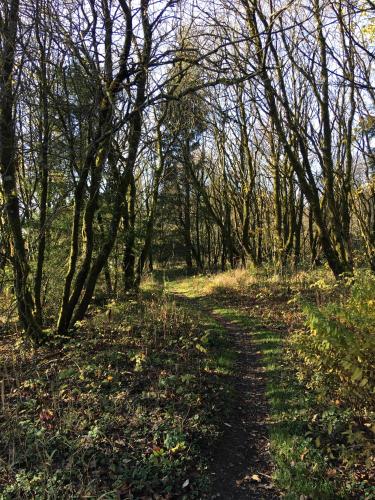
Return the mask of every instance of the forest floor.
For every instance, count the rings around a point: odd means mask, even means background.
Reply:
[[[369,470],[342,468],[335,458],[330,460],[320,443],[314,394],[298,381],[287,343],[288,335],[303,324],[302,313],[292,296],[302,289],[312,295],[303,275],[296,280],[264,280],[241,271],[215,276],[184,276],[179,272],[155,273],[137,296],[94,307],[71,338],[57,339],[36,351],[19,339],[19,333],[10,329],[4,332],[0,346],[1,365],[0,436],[0,500],[73,498],[166,500],[181,499],[317,499],[375,498]]]
[[[339,410],[340,417],[326,412],[333,428],[342,429],[328,436],[320,419],[323,411],[317,394],[300,381],[297,373],[298,363],[290,343],[290,336],[304,329],[305,320],[300,307],[301,299],[312,303],[336,300],[334,284],[323,292],[314,290],[315,280],[320,285],[323,276],[302,273],[293,279],[277,277],[249,277],[244,271],[237,271],[211,277],[199,276],[168,280],[164,278],[164,288],[173,298],[186,302],[189,311],[202,311],[213,318],[225,328],[234,354],[234,361],[231,371],[231,383],[234,393],[232,404],[226,404],[228,412],[221,422],[220,437],[214,448],[210,469],[214,479],[214,497],[233,499],[255,498],[324,499],[375,498],[375,476],[373,446],[369,444],[369,459],[366,466],[353,454],[353,461],[344,467],[333,449],[343,447],[348,454],[358,446],[355,438],[344,445],[339,435],[345,428],[345,411]]]

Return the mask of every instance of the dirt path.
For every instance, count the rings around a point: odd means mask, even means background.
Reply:
[[[268,413],[265,394],[265,387],[266,383],[261,364],[261,357],[254,344],[251,330],[243,327],[226,319],[213,311],[202,301],[188,299],[183,296],[176,296],[176,300],[181,300],[209,315],[225,328],[230,334],[233,344],[233,349],[236,353],[236,361],[230,381],[235,393],[231,406],[222,423],[222,436],[211,451],[211,463],[210,472],[213,477],[213,489],[210,499],[238,500],[249,499],[276,499],[280,497],[273,484],[271,476],[273,468],[269,452],[268,432],[266,420]]]
[[[215,447],[212,458],[212,473],[214,477],[214,489],[212,498],[234,499],[238,500],[247,499],[273,499],[280,498],[273,486],[271,476],[273,471],[269,451],[266,420],[268,412],[265,396],[265,378],[261,367],[260,358],[252,341],[251,331],[246,331],[237,325],[211,312],[212,317],[222,325],[230,333],[237,356],[232,382],[235,392],[234,404],[223,426],[224,433],[220,441]]]

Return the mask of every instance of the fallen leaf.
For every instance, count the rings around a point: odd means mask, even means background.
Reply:
[[[326,476],[330,478],[335,477],[337,474],[337,470],[333,468],[328,468],[326,472]]]
[[[53,411],[44,409],[40,412],[39,417],[42,422],[47,422],[53,419],[55,415],[54,415]]]
[[[261,477],[260,479],[259,475],[255,474],[253,474],[250,479],[255,482],[261,482]]]
[[[188,479],[186,480],[185,480],[182,486],[182,488],[186,488],[190,483],[189,479]]]

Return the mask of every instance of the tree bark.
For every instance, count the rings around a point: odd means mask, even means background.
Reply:
[[[1,30],[0,81],[0,166],[2,183],[5,201],[5,211],[10,230],[12,250],[13,250],[12,261],[14,274],[15,290],[19,317],[25,330],[27,336],[37,343],[42,340],[42,330],[34,314],[34,304],[28,281],[30,270],[22,230],[17,184],[16,180],[17,170],[16,142],[14,116],[15,94],[13,81],[14,77],[15,53],[17,42],[17,29],[19,10],[19,0],[10,0],[8,4],[8,10],[3,16]]]

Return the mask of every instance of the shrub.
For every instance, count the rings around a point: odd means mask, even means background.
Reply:
[[[333,285],[336,290],[331,296],[336,298],[326,305],[317,306],[310,303],[303,305],[307,329],[296,332],[291,338],[292,347],[297,359],[297,370],[299,378],[315,391],[317,402],[322,408],[319,425],[330,436],[342,441],[341,451],[345,450],[345,461],[354,460],[360,455],[369,458],[374,448],[371,443],[375,429],[374,411],[375,403],[375,276],[368,272],[359,271],[353,276]],[[345,415],[345,422],[337,422],[338,415]],[[321,281],[315,285],[323,289],[327,285]]]

